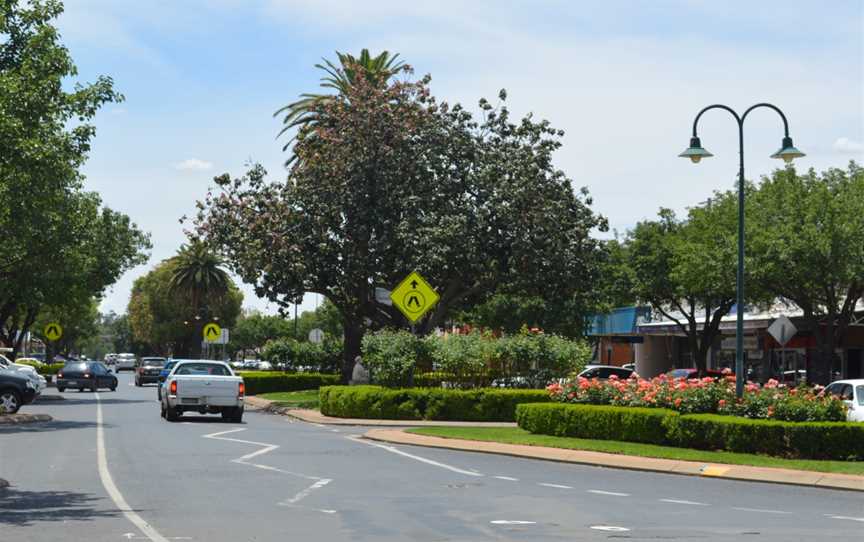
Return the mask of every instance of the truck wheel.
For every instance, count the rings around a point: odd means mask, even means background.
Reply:
[[[21,406],[21,399],[17,391],[11,390],[5,390],[0,393],[0,408],[4,413],[11,414],[17,413]]]
[[[242,423],[242,419],[244,411],[242,408],[235,408],[232,416],[231,417],[230,421],[234,423]]]
[[[172,408],[170,406],[166,408],[166,417],[167,421],[171,422],[175,422],[178,421],[179,417],[178,413],[177,413],[176,409]]]

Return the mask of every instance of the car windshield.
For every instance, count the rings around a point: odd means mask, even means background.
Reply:
[[[87,370],[89,366],[85,363],[77,362],[70,362],[64,366],[63,370],[67,372],[76,372],[74,371],[82,372]]]
[[[178,367],[175,373],[177,375],[201,375],[224,376],[231,376],[231,374],[226,366],[220,364],[206,363],[184,363]]]
[[[164,358],[142,358],[141,365],[143,366],[162,367],[165,362]]]

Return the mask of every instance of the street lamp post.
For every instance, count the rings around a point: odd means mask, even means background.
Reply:
[[[789,133],[787,118],[779,108],[769,103],[759,103],[750,107],[740,116],[730,107],[720,104],[711,105],[702,109],[694,119],[692,136],[689,147],[678,156],[690,159],[694,163],[699,163],[701,159],[714,156],[702,147],[701,142],[697,134],[697,127],[699,120],[704,113],[713,109],[722,109],[728,111],[735,119],[738,125],[739,145],[738,220],[738,247],[736,293],[736,362],[735,366],[736,382],[736,394],[738,398],[743,395],[744,383],[743,324],[744,290],[744,191],[745,185],[744,162],[744,137],[743,132],[744,122],[749,113],[758,108],[770,108],[779,114],[783,122],[784,132],[781,148],[770,157],[784,160],[787,164],[796,158],[806,155],[795,147]]]

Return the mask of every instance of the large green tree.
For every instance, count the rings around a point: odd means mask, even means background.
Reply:
[[[598,243],[589,233],[606,225],[592,210],[585,190],[574,193],[570,179],[553,165],[552,153],[560,147],[561,131],[527,117],[513,123],[507,109],[482,101],[479,121],[461,107],[436,102],[428,90],[428,77],[415,82],[390,79],[385,85],[358,77],[342,94],[315,104],[316,126],[300,129],[293,151],[295,158],[286,180],[269,181],[259,165],[237,180],[225,175],[215,179],[222,191],[203,201],[197,220],[197,233],[219,248],[234,271],[261,295],[287,308],[306,292],[320,293],[341,312],[344,333],[343,378],[348,379],[365,330],[388,326],[409,327],[397,310],[379,301],[375,288],[392,289],[411,270],[419,270],[442,295],[439,304],[415,329],[422,334],[442,323],[447,316],[500,292],[539,297],[550,303],[569,303],[575,313],[586,313],[596,269]]]
[[[239,316],[242,304],[242,294],[229,278],[226,290],[222,295],[207,300],[207,314],[202,314],[193,309],[187,296],[178,294],[172,281],[178,271],[179,255],[163,261],[147,274],[137,279],[133,286],[127,312],[134,341],[146,345],[149,354],[172,355],[179,357],[200,356],[203,326],[210,320],[216,320],[221,326],[231,328]]]
[[[843,346],[842,341],[852,321],[857,304],[864,294],[864,169],[852,162],[847,169],[832,168],[818,175],[813,169],[800,176],[792,167],[776,171],[769,177],[764,178],[758,191],[748,201],[748,235],[752,244],[750,255],[755,281],[775,296],[798,306],[803,312],[808,331],[815,336],[819,363],[810,364],[807,378],[809,382],[826,384],[830,379],[835,349]]]

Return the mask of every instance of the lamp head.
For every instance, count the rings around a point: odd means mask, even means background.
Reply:
[[[681,157],[688,158],[694,163],[699,163],[702,158],[712,157],[714,155],[702,148],[700,138],[693,136],[690,140],[690,146],[677,156]]]
[[[788,164],[792,162],[795,158],[799,158],[805,156],[805,154],[796,148],[793,143],[792,138],[787,136],[783,138],[782,145],[778,151],[771,155],[771,158],[775,158],[784,160],[784,162]]]

